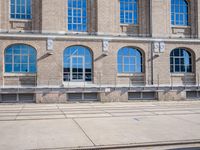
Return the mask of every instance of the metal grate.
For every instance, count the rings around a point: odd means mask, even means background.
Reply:
[[[70,101],[77,101],[82,100],[82,94],[80,93],[72,93],[68,94],[68,97]]]
[[[128,95],[128,99],[131,100],[155,100],[156,98],[156,92],[129,92]]]
[[[142,98],[145,99],[155,99],[156,97],[156,93],[154,92],[143,92],[142,94]]]
[[[18,95],[19,101],[19,102],[26,103],[30,103],[35,102],[35,95],[33,94],[20,94]]]
[[[2,93],[0,102],[5,103],[34,103],[35,101],[35,94],[3,94]]]
[[[97,93],[84,93],[84,100],[97,100]]]
[[[187,91],[186,94],[186,98],[189,99],[200,99],[200,91]]]
[[[17,94],[4,94],[2,95],[1,96],[1,102],[6,103],[12,103],[17,102]]]
[[[69,101],[97,101],[98,99],[98,94],[96,93],[69,93],[68,96]]]

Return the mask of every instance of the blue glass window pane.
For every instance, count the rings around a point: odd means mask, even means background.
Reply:
[[[31,15],[27,15],[26,18],[27,19],[31,19]]]
[[[14,63],[20,63],[20,56],[14,56]]]
[[[8,47],[10,48],[7,48],[7,51],[6,49],[5,54],[12,54],[12,48]]]
[[[34,64],[30,64],[29,67],[29,72],[31,73],[35,73],[36,71],[36,65]]]
[[[12,55],[5,55],[5,63],[12,63]]]
[[[21,62],[24,63],[28,63],[28,56],[22,56],[21,59],[22,59]]]
[[[25,19],[25,15],[21,15],[21,19]]]
[[[18,14],[14,15],[17,17],[15,18],[20,18],[20,15]]]
[[[125,65],[123,66],[124,72],[125,73],[130,73],[129,69],[129,65]]]
[[[11,5],[14,5],[15,4],[15,0],[11,0]]]
[[[141,65],[137,65],[137,69],[136,72],[138,73],[142,72],[142,66]]]
[[[17,6],[17,14],[20,14],[20,6]]]
[[[129,59],[128,58],[124,58],[124,62],[122,63],[126,64],[129,64]]]
[[[86,62],[85,67],[90,70],[90,73],[92,71],[91,67],[92,69],[92,62],[89,63],[87,63]]]
[[[123,51],[123,55],[124,55],[128,56],[129,54],[129,48],[124,48]]]
[[[26,64],[21,64],[21,72],[28,72],[28,65]]]
[[[27,46],[21,46],[21,54],[28,55],[29,53],[29,52],[26,47]]]
[[[19,12],[25,16],[25,6],[21,6],[21,12]]]
[[[130,64],[135,64],[136,63],[134,57],[131,57],[130,60]]]
[[[14,72],[20,72],[20,64],[14,64]]]
[[[30,55],[29,58],[29,62],[32,63],[36,63],[36,56],[34,55]]]
[[[187,66],[186,70],[187,69],[186,71],[188,72],[192,72],[192,67],[191,66]]]
[[[11,14],[10,17],[13,18],[16,16],[13,14]]]
[[[87,26],[82,26],[82,31],[86,31],[87,30]]]
[[[174,50],[173,54],[174,52],[174,56],[179,56],[180,55],[179,51],[181,50],[177,49],[175,50]]]
[[[130,74],[132,72],[136,72],[134,65],[130,65],[129,68],[130,66],[130,72],[129,70]]]
[[[5,72],[12,72],[12,64],[5,64]]]
[[[34,48],[30,47],[27,49],[29,50],[29,54],[34,55],[36,55],[36,50]]]
[[[68,24],[68,30],[72,30],[72,24]]]
[[[179,58],[175,58],[175,64],[180,64]]]
[[[20,47],[15,47],[15,49],[13,51],[14,54],[20,54]]]
[[[122,57],[118,57],[118,64],[122,64]]]
[[[183,65],[181,65],[181,72],[185,72],[185,66]]]
[[[14,14],[15,12],[15,6],[13,5],[11,5],[11,14]]]
[[[77,29],[77,24],[73,24],[73,31],[76,31]]]
[[[92,59],[91,56],[85,55],[85,62],[88,63],[92,63]]]

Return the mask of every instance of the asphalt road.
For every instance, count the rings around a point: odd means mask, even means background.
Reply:
[[[187,150],[193,149],[195,150],[200,149],[200,101],[186,101],[184,102],[141,102],[119,103],[92,103],[60,104],[0,104],[0,134],[1,138],[0,143],[0,150],[48,149],[101,149],[99,148],[109,149],[173,149],[177,148]]]

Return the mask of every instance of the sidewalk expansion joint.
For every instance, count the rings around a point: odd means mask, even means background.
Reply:
[[[25,106],[26,105],[22,105],[21,109],[20,110],[16,115],[16,116],[14,120],[17,120],[18,117],[23,110]]]
[[[94,142],[92,140],[87,134],[77,121],[73,118],[72,119],[75,123],[80,129],[89,140],[93,145],[94,146],[96,146]]]
[[[64,114],[65,119],[69,119],[68,118],[64,111],[57,105],[56,104],[57,109],[62,113],[63,116]]]

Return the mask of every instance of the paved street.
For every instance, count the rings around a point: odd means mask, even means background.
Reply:
[[[185,102],[141,102],[119,103],[92,103],[56,104],[0,104],[0,136],[1,134],[0,147],[1,150],[13,150],[36,149],[75,149],[79,148],[82,149],[97,148],[103,147],[106,149],[111,148],[120,149],[124,148],[129,149],[139,149],[143,145],[147,146],[140,149],[152,149],[182,148],[193,147],[200,148],[200,101],[189,101]],[[159,143],[160,147],[153,147]],[[173,144],[169,146],[169,148],[167,144]]]

